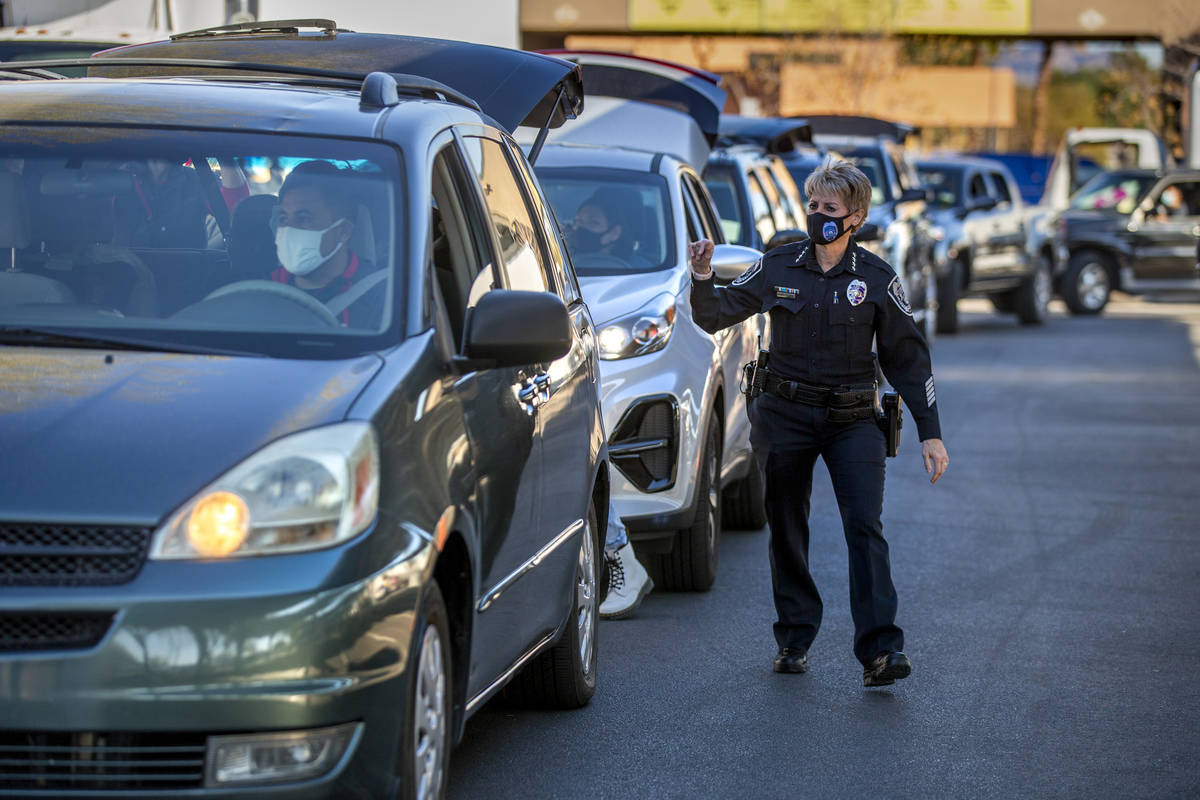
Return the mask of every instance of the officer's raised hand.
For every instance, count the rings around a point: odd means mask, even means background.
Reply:
[[[689,263],[693,277],[704,281],[712,276],[711,260],[715,249],[714,243],[707,239],[702,239],[696,242],[689,243],[688,247]]]
[[[947,469],[949,461],[948,454],[941,438],[930,438],[922,442],[922,455],[927,473],[932,473],[931,484],[935,484]]]

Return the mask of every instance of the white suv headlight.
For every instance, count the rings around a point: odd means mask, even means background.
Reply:
[[[294,434],[264,447],[203,490],[183,506],[156,532],[149,556],[156,559],[190,559],[252,556],[323,548],[351,538],[367,528],[376,516],[379,488],[379,459],[377,438],[370,424],[363,422],[347,422]]]
[[[665,293],[654,298],[637,311],[599,326],[598,342],[600,359],[615,360],[637,356],[661,350],[669,341],[676,318],[675,298],[671,294]]]

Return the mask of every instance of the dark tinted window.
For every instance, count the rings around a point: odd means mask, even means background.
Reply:
[[[547,258],[537,234],[529,207],[505,150],[499,141],[480,137],[464,137],[464,145],[483,189],[483,193],[500,246],[500,264],[508,288],[526,291],[546,291],[551,289]]]
[[[1000,203],[1012,203],[1012,193],[1010,192],[1008,184],[1004,176],[999,173],[993,172],[988,174],[992,181],[994,192]]]
[[[576,270],[582,275],[648,271],[666,268],[674,264],[674,226],[666,181],[660,175],[616,169],[561,167],[549,168],[535,168],[536,174],[555,215],[562,224],[564,237]]]
[[[432,176],[432,205],[429,259],[434,279],[441,294],[456,345],[461,345],[466,312],[488,291],[494,288],[490,239],[481,235],[486,229],[486,222],[470,187],[471,177],[452,144],[442,150],[434,160]]]
[[[741,245],[748,245],[750,241],[749,228],[744,217],[744,209],[739,201],[735,175],[731,170],[708,168],[704,174],[704,182],[716,206],[722,228],[728,241]]]

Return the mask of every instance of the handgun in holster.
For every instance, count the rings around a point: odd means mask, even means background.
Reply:
[[[746,362],[743,366],[743,373],[741,385],[741,390],[748,402],[762,394],[765,389],[768,370],[769,350],[761,348],[761,336],[759,342],[759,354],[755,361]]]
[[[902,422],[901,405],[901,400],[897,392],[884,392],[881,396],[877,419],[878,424],[886,438],[886,457],[893,457],[897,455],[900,443]]]

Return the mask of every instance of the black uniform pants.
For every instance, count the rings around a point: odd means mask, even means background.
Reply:
[[[809,515],[813,468],[819,455],[828,467],[839,506],[849,557],[850,605],[855,628],[854,653],[866,665],[878,652],[903,649],[903,632],[896,625],[897,597],[891,577],[888,545],[882,535],[881,519],[885,466],[885,438],[874,421],[826,422],[824,409],[800,404],[764,393],[751,404],[752,442],[759,466],[764,470],[773,591],[778,618],[773,631],[780,647],[809,649],[822,622],[822,601],[809,569]]]

